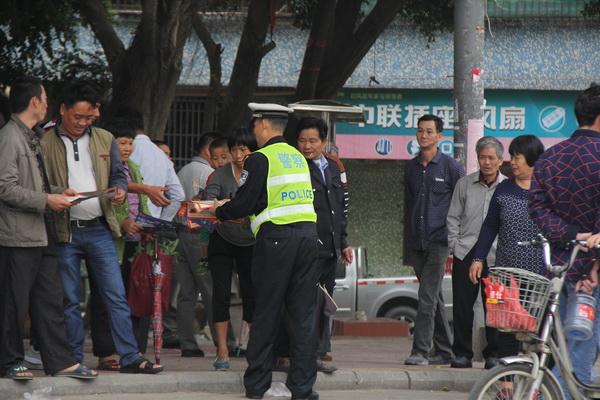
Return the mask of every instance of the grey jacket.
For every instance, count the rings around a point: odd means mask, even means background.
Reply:
[[[208,200],[217,199],[217,200],[230,199],[234,198],[238,189],[239,185],[234,176],[231,162],[217,169],[210,177],[206,187],[206,196]],[[244,223],[236,223],[224,221],[223,223],[215,225],[217,232],[227,241],[237,246],[250,246],[255,244],[255,238],[250,227],[249,221],[246,219]]]
[[[212,174],[214,170],[205,159],[199,156],[194,156],[191,162],[185,165],[177,174],[185,193],[185,200],[191,200],[194,196],[198,195],[200,190],[205,190],[208,177]]]
[[[503,181],[506,177],[500,173],[494,183],[489,187],[479,182],[480,172],[478,171],[461,178],[457,183],[455,187],[447,217],[448,243],[450,252],[459,259],[463,260],[475,245],[478,239],[479,233],[488,210],[490,201],[499,183]],[[488,265],[494,266],[495,260],[496,242],[494,242],[487,259]]]
[[[48,196],[43,189],[43,179],[38,164],[38,160],[30,145],[31,141],[28,136],[33,132],[14,114],[10,120],[0,131],[0,246],[11,247],[42,247],[47,245],[47,235],[44,217]],[[56,187],[52,187],[52,192],[56,193],[62,190]]]

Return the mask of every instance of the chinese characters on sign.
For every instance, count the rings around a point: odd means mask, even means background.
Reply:
[[[370,105],[359,103],[365,110],[366,124],[386,128],[394,127],[399,128],[416,129],[418,119],[422,116],[428,114],[436,115],[441,118],[444,124],[444,129],[454,129],[454,108],[447,106],[434,106],[409,104],[403,107],[399,104],[384,104]],[[486,106],[484,109],[484,124],[485,128],[493,130],[522,131],[526,130],[526,109],[522,107],[506,106],[508,107]],[[497,120],[498,114],[500,118]]]
[[[336,123],[336,144],[343,158],[382,159],[393,160],[408,159],[414,156],[418,151],[415,135],[418,119],[425,114],[435,114],[443,120],[443,139],[439,148],[446,154],[453,155],[453,135],[458,126],[455,115],[451,90],[386,90],[372,91],[368,89],[344,89],[336,98],[343,103],[362,106],[365,112],[365,124]],[[484,134],[498,137],[506,145],[516,136],[524,134],[534,134],[541,138],[547,147],[561,141],[578,127],[571,108],[577,92],[545,91],[485,90],[486,105],[482,107]]]

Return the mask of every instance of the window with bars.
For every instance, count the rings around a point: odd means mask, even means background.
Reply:
[[[205,101],[205,97],[193,96],[176,96],[172,105],[170,116],[165,131],[164,139],[171,149],[173,161],[177,170],[190,161],[193,156],[193,149],[195,141],[202,133],[202,128],[204,119]]]

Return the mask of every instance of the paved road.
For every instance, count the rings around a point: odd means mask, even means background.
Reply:
[[[465,400],[466,393],[452,392],[409,391],[407,390],[372,390],[364,391],[362,390],[358,391],[324,391],[320,392],[320,399],[325,400],[346,400],[350,399],[373,400]],[[228,394],[222,395],[211,393],[206,393],[199,392],[195,393],[171,393],[149,394],[114,394],[60,397],[60,400],[166,400],[242,400],[246,398],[242,395]],[[31,400],[59,400],[59,397],[47,397]],[[273,399],[289,399],[289,397],[265,397],[266,400]]]

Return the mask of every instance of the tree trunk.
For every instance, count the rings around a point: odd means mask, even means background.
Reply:
[[[221,82],[222,74],[221,55],[223,51],[222,45],[215,42],[212,37],[200,15],[196,14],[193,19],[193,27],[206,52],[209,61],[210,77],[207,97],[205,105],[203,122],[202,127],[202,132],[214,131],[218,108],[218,103],[220,99],[222,87]]]
[[[87,19],[106,53],[112,75],[112,97],[107,114],[113,114],[122,109],[133,109],[143,114],[145,132],[153,139],[162,139],[175,92],[175,88],[182,69],[182,58],[184,45],[191,33],[195,0],[143,0],[141,19],[130,47],[125,50],[114,29],[102,4],[94,0],[81,0],[81,13]]]
[[[258,77],[262,60],[265,55],[275,47],[275,42],[265,43],[270,13],[269,0],[251,0],[248,5],[248,14],[241,38],[228,87],[227,96],[219,116],[218,130],[225,135],[231,135],[238,128],[242,126],[245,116],[249,114],[247,103],[253,98],[258,82]]]
[[[393,0],[379,0],[373,9],[353,32],[352,35],[334,35],[336,40],[331,47],[336,52],[322,68],[315,93],[315,98],[329,99],[334,98],[336,94],[343,86],[379,36],[393,20],[404,5],[403,1]]]
[[[296,90],[295,100],[314,99],[321,66],[324,61],[325,55],[329,49],[329,41],[334,31],[335,19],[336,0],[321,0],[313,11],[313,17],[309,36],[306,47],[303,63]]]

